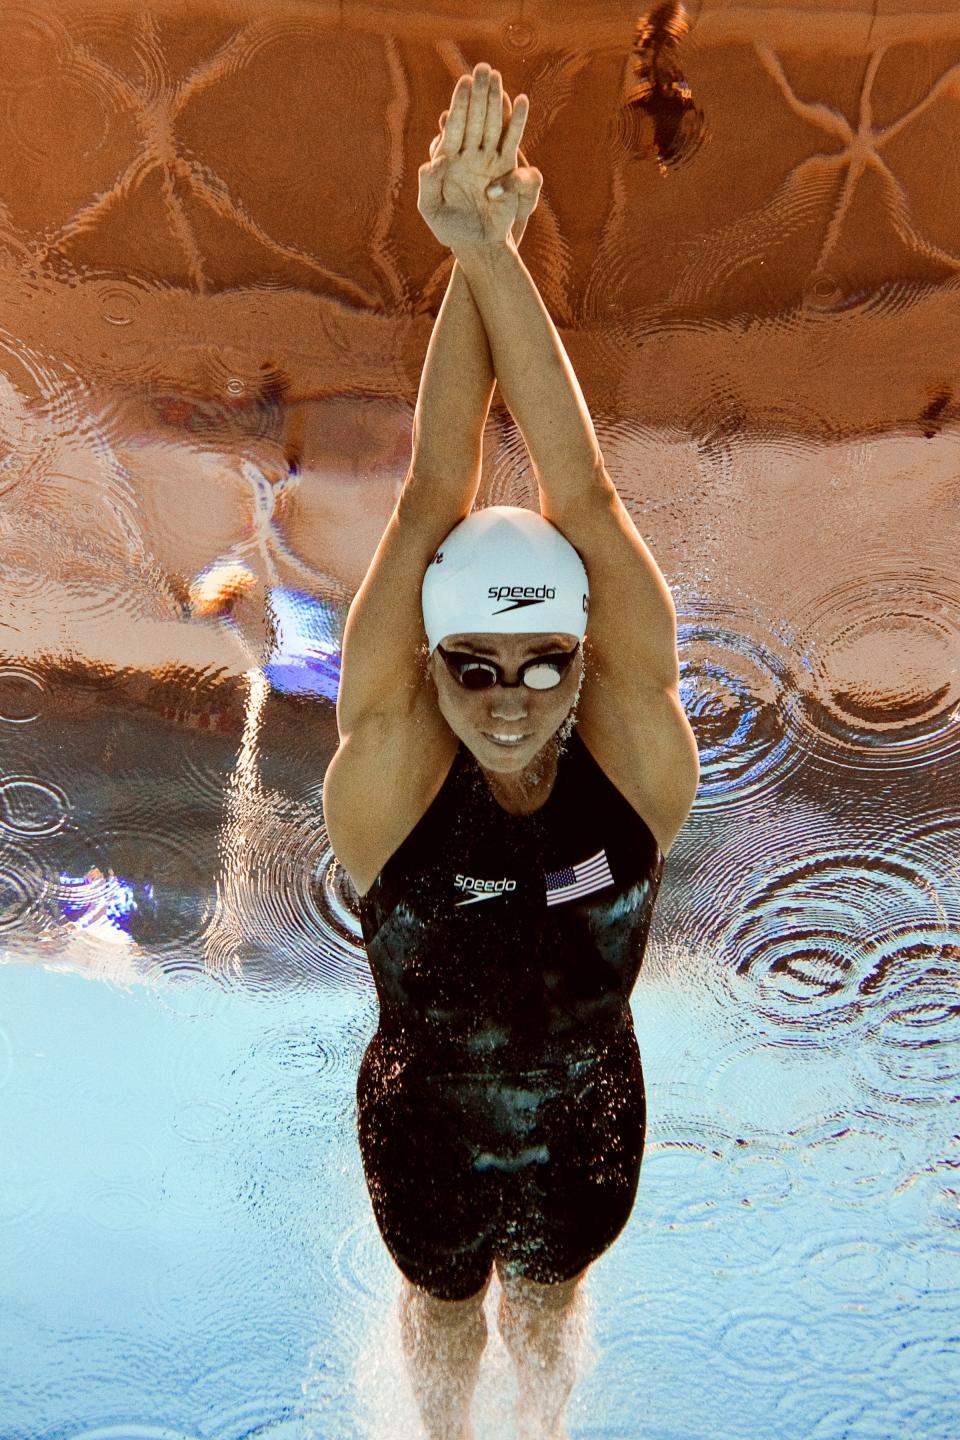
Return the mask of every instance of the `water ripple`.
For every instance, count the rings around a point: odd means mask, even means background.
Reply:
[[[201,1440],[197,1432],[188,1432],[178,1427],[172,1427],[164,1424],[158,1425],[146,1424],[133,1420],[77,1431],[71,1430],[69,1440]]]
[[[791,741],[825,765],[858,770],[895,766],[899,774],[910,768],[940,766],[960,752],[960,673],[954,663],[960,622],[960,585],[955,575],[931,565],[918,565],[910,571],[894,566],[888,552],[875,555],[857,552],[858,575],[845,578],[802,608],[796,619],[796,643],[803,658],[797,701],[789,713]]]
[[[355,1082],[360,1056],[359,1036],[348,1026],[335,1025],[332,1020],[323,1027],[305,1024],[299,1030],[288,1023],[260,1035],[251,1062],[264,1080],[267,1093],[273,1093],[294,1083],[298,1085],[287,1120],[287,1133],[294,1133],[304,1122],[311,1131],[325,1129],[353,1112]]]
[[[803,1172],[810,1188],[835,1204],[855,1208],[887,1200],[902,1176],[910,1170],[899,1128],[881,1115],[852,1117],[846,1113],[816,1120],[794,1131],[791,1138],[803,1154]]]
[[[960,914],[953,920],[946,910],[940,880],[947,858],[936,853],[953,839],[948,832],[929,825],[917,846],[910,835],[878,833],[874,819],[856,813],[843,828],[863,831],[861,843],[850,833],[838,844],[836,817],[797,806],[779,806],[777,816],[777,846],[772,848],[767,827],[731,832],[703,863],[710,871],[693,890],[696,919],[704,933],[719,932],[718,947],[727,964],[711,978],[714,988],[728,987],[737,1004],[749,1004],[753,1022],[762,1020],[770,1032],[794,1029],[815,1033],[828,1023],[854,1023],[866,1009],[882,1004],[885,977],[918,955],[922,962],[955,954],[960,943]]]
[[[0,780],[0,829],[22,838],[51,836],[62,828],[69,812],[69,803],[65,794],[58,786],[31,776],[13,775]]]
[[[299,798],[294,807],[282,806],[276,797],[260,796],[244,805],[243,822],[229,822],[222,854],[224,868],[217,914],[208,934],[208,951],[216,955],[237,945],[236,937],[243,935],[245,979],[256,978],[252,963],[259,953],[268,958],[273,971],[283,964],[292,983],[311,985],[320,982],[365,989],[372,984],[364,950],[356,941],[348,891],[335,871],[329,838],[320,814],[319,793]],[[275,974],[263,983],[275,984]]]
[[[40,675],[23,666],[0,665],[0,721],[23,726],[36,720],[41,713],[46,693],[45,682]]]
[[[127,102],[97,68],[88,64],[74,52],[69,63],[47,74],[44,85],[23,86],[15,96],[9,98],[4,111],[5,144],[29,167],[50,165],[50,157],[47,147],[49,136],[45,121],[51,106],[71,115],[72,142],[87,164],[99,156],[99,164],[110,163],[101,153],[126,119]]]
[[[131,887],[131,903],[123,921],[123,927],[139,935],[142,929],[149,932],[151,952],[159,962],[198,950],[204,923],[203,901],[209,888],[213,857],[204,853],[201,836],[194,829],[184,830],[181,816],[154,808],[152,815],[145,800],[140,815],[112,817],[110,823],[101,823],[93,835],[77,829],[70,837],[73,863],[52,886],[52,893],[61,910],[77,898],[77,878],[87,875],[94,866],[99,866],[115,890],[120,885]],[[96,885],[84,888],[92,903],[97,894]]]
[[[7,939],[15,932],[29,930],[39,920],[47,885],[45,873],[37,859],[32,855],[24,853],[23,847],[4,843],[0,835],[0,935]]]
[[[685,710],[695,730],[700,754],[701,774],[697,798],[698,810],[718,804],[741,806],[756,804],[758,797],[782,783],[801,758],[786,733],[784,718],[796,683],[787,646],[749,614],[726,607],[722,618],[737,621],[736,628],[709,621],[681,621],[677,629],[681,664],[680,692]]]
[[[219,1409],[214,1401],[205,1415],[204,1440],[304,1440],[301,1402],[292,1402],[279,1390],[275,1396],[260,1395],[233,1405],[228,1409]],[[237,1378],[232,1370],[220,1378],[225,1391],[235,1385]]]
[[[770,1309],[763,1311],[758,1307],[746,1312],[734,1312],[719,1328],[714,1337],[714,1346],[733,1368],[748,1372],[752,1383],[766,1375],[777,1377],[778,1387],[787,1388],[804,1374],[809,1355],[807,1329],[798,1322],[796,1315]]]
[[[224,1144],[230,1117],[229,1109],[222,1103],[204,1099],[192,1099],[184,1102],[172,1114],[169,1129],[186,1144],[204,1148]]]
[[[382,1296],[384,1275],[389,1267],[383,1245],[371,1216],[365,1214],[362,1219],[340,1234],[331,1257],[333,1272],[341,1288],[352,1298],[362,1297],[366,1300],[378,1300]]]
[[[59,20],[38,12],[36,7],[5,4],[0,14],[0,49],[6,55],[16,55],[16,65],[8,64],[0,69],[0,91],[22,91],[45,85],[69,67],[71,52],[70,36],[66,28]]]

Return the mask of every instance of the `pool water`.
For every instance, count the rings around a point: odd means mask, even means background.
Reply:
[[[401,1354],[396,1307],[400,1278],[374,1224],[356,1140],[355,1076],[378,1015],[352,891],[323,824],[322,780],[335,748],[343,623],[403,484],[421,367],[449,270],[416,211],[416,173],[457,76],[485,57],[532,101],[525,146],[546,180],[522,250],[576,369],[611,474],[677,603],[682,702],[698,739],[702,778],[693,811],[671,850],[632,1007],[645,1075],[648,1131],[637,1199],[628,1227],[590,1270],[576,1316],[580,1360],[566,1415],[570,1440],[957,1440],[960,1405],[960,677],[959,408],[956,397],[959,20],[925,9],[662,7],[623,20],[608,7],[463,19],[400,7],[202,6],[157,12],[99,2],[0,13],[5,159],[0,229],[0,1440],[418,1440],[422,1433]],[[522,439],[499,397],[484,427],[481,504],[537,504],[537,486]],[[513,1440],[516,1381],[496,1326],[497,1282],[473,1416],[476,1440]]]

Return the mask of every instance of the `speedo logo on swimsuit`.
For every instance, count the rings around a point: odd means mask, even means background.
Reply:
[[[496,897],[516,889],[516,881],[504,878],[497,880],[483,880],[457,873],[454,882],[456,888],[468,892],[467,898],[455,903],[457,907]]]
[[[556,599],[556,588],[543,584],[537,587],[514,585],[489,586],[488,597],[496,603],[508,598],[511,603],[492,613],[497,614],[540,603],[547,599]]]

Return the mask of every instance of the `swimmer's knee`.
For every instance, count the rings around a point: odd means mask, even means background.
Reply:
[[[414,1284],[404,1276],[400,1300],[401,1313],[417,1316],[433,1325],[455,1328],[470,1322],[481,1311],[492,1274],[492,1269],[478,1290],[465,1298],[449,1299],[436,1296]]]
[[[508,1266],[503,1264],[498,1257],[496,1265],[504,1297],[509,1305],[521,1305],[525,1307],[549,1309],[562,1309],[568,1307],[576,1297],[578,1288],[586,1274],[588,1267],[584,1268],[572,1277],[560,1282],[539,1282],[524,1276],[511,1274]]]

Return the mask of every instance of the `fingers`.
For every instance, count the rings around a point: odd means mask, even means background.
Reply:
[[[519,94],[514,102],[509,122],[504,133],[500,151],[503,160],[511,169],[516,167],[519,144],[522,137],[529,109],[529,100],[525,94]]]
[[[483,143],[491,72],[491,67],[484,62],[479,62],[474,68],[472,79],[468,113],[464,137],[464,145],[472,149],[480,148]]]
[[[471,75],[462,75],[455,85],[449,109],[441,116],[442,151],[453,155],[467,147],[507,153],[501,141],[505,118],[510,118],[512,127],[503,138],[513,146],[513,164],[515,164],[515,149],[522,134],[526,118],[527,97],[521,96],[513,106],[504,94],[500,72],[491,68],[487,62],[478,62]]]
[[[470,75],[462,75],[456,83],[452,96],[446,124],[444,128],[444,140],[443,147],[444,153],[458,154],[463,143],[472,91],[472,81]]]
[[[503,101],[502,78],[499,71],[492,70],[489,78],[483,140],[483,149],[495,152],[499,145],[503,124]]]
[[[451,153],[451,146],[446,128],[447,121],[450,113],[448,109],[441,113],[439,124],[439,132],[430,143],[429,152],[432,160],[439,148],[441,154],[446,155]]]

